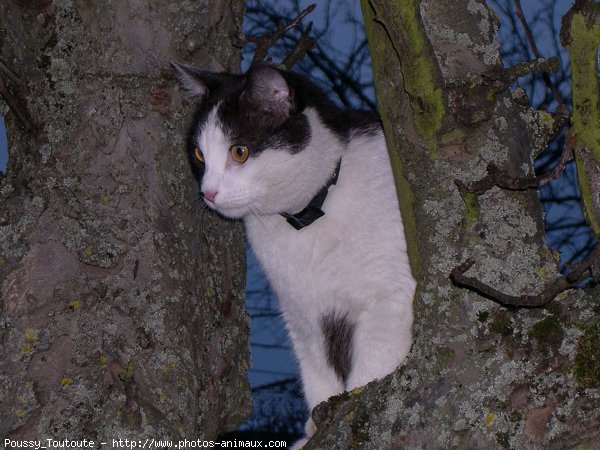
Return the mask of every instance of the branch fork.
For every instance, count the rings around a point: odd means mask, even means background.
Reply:
[[[268,51],[273,45],[276,42],[292,29],[299,26],[302,19],[309,14],[316,8],[317,4],[311,4],[300,13],[297,17],[287,24],[280,24],[275,32],[263,34],[259,36],[246,35],[241,32],[236,35],[232,44],[240,49],[250,43],[257,44],[251,65],[255,65],[263,62],[272,63],[268,55]],[[289,69],[310,50],[316,46],[315,40],[308,36],[312,29],[312,22],[310,22],[306,29],[302,33],[301,37],[294,48],[281,64],[284,68]]]
[[[600,241],[588,256],[582,261],[569,267],[569,273],[547,285],[539,294],[515,296],[504,293],[493,287],[465,274],[477,261],[472,256],[451,271],[450,278],[457,286],[469,289],[504,306],[523,307],[537,307],[544,306],[562,292],[575,287],[590,276],[595,281],[600,281]],[[503,189],[520,191],[530,189],[537,189],[549,181],[556,178],[562,173],[567,162],[573,158],[575,139],[572,133],[568,133],[561,158],[557,166],[542,176],[517,178],[509,176],[506,172],[492,164],[488,165],[488,175],[482,179],[467,185],[460,180],[454,180],[465,202],[468,196],[479,196],[496,185]]]
[[[503,306],[518,307],[540,307],[547,304],[562,292],[575,287],[587,278],[591,276],[595,281],[599,281],[600,269],[600,244],[597,244],[590,254],[582,261],[571,266],[568,274],[548,284],[539,294],[515,296],[504,293],[489,285],[473,277],[466,276],[465,274],[476,262],[475,258],[471,257],[461,264],[453,269],[450,275],[451,280],[458,286],[470,289],[489,299],[498,303]]]

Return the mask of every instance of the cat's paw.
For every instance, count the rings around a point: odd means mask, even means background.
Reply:
[[[291,450],[299,450],[303,448],[310,438],[316,431],[316,426],[312,418],[310,416],[305,424],[305,435],[306,436],[295,442],[291,448]]]
[[[316,426],[312,418],[310,416],[305,424],[305,433],[307,438],[312,436],[315,432],[316,430]]]
[[[305,425],[305,430],[306,436],[297,441],[292,445],[291,450],[298,450],[302,449],[316,430],[315,424],[312,418],[309,418]]]
[[[304,437],[297,441],[293,444],[290,450],[299,450],[303,448],[304,446],[308,441],[308,437]]]

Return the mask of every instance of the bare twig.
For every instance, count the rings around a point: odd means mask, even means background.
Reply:
[[[361,62],[369,59],[367,42],[366,37],[360,40],[359,46],[354,45],[348,55],[332,47],[326,28],[322,26],[313,26],[311,33],[316,42],[314,48],[305,53],[312,66],[317,69],[331,92],[336,95],[343,106],[348,109],[356,108],[356,104],[352,102],[350,97],[354,97],[362,103],[364,107],[376,113],[377,107],[375,101],[370,98],[368,91],[372,86],[372,82],[362,82]],[[273,2],[260,2],[255,6],[247,9],[251,31],[247,34],[258,35],[275,28],[282,22],[287,23],[290,19],[277,12],[273,6]],[[281,45],[281,53],[292,55],[296,52],[291,48],[298,45],[299,37],[295,34],[288,33],[277,43]],[[327,10],[330,3],[326,1],[323,6],[326,10],[322,15],[328,23],[330,19]],[[297,62],[288,60],[281,65],[288,68]],[[314,76],[320,78],[315,71]]]
[[[330,82],[332,89],[345,107],[350,108],[351,104],[346,95],[346,88],[354,93],[358,99],[366,105],[375,113],[377,109],[376,103],[365,94],[364,86],[350,76],[348,72],[343,70],[324,50],[310,53],[308,56],[314,66],[320,69]],[[321,48],[317,43],[317,49]]]
[[[505,70],[505,78],[508,85],[510,85],[519,78],[534,72],[551,73],[557,72],[560,68],[560,62],[558,57],[552,57],[550,58],[537,58],[531,61],[517,63],[517,64]]]
[[[519,191],[531,189],[537,189],[552,180],[558,177],[563,171],[568,161],[572,159],[575,140],[571,133],[567,133],[567,137],[561,158],[559,162],[555,167],[539,177],[531,176],[519,178],[510,176],[507,172],[500,169],[495,164],[489,164],[487,168],[488,174],[482,179],[469,184],[468,186],[458,180],[454,180],[460,190],[464,189],[473,194],[480,195],[495,186],[508,190]]]
[[[310,22],[306,29],[302,33],[300,38],[292,50],[287,56],[283,62],[282,61],[282,66],[289,70],[310,50],[314,48],[316,44],[315,40],[309,36],[314,22]]]
[[[256,392],[262,390],[266,390],[275,388],[279,387],[283,387],[290,384],[298,382],[298,378],[294,377],[292,378],[287,378],[274,382],[257,386],[253,388],[252,387],[252,392]]]
[[[528,41],[530,47],[536,59],[540,59],[541,56],[530,28],[525,17],[522,9],[520,0],[514,0],[516,14],[520,21],[522,25]],[[546,72],[543,72],[542,75],[544,82],[550,90],[560,106],[564,106],[565,104],[563,99],[560,93]]]
[[[483,84],[490,86],[496,94],[510,88],[513,83],[518,79],[534,72],[557,72],[560,68],[560,60],[555,56],[550,58],[538,58],[530,61],[520,62],[508,68],[504,68],[499,66],[493,68],[483,74]],[[563,106],[559,105],[559,109],[563,110]]]
[[[11,69],[7,67],[0,57],[0,95],[4,100],[10,109],[15,115],[24,125],[29,132],[35,135],[37,134],[37,127],[25,109],[19,105],[19,102],[9,89],[3,77],[5,77],[12,82],[20,86],[26,86]]]
[[[1,57],[0,58],[0,74],[2,74],[7,77],[10,81],[22,87],[26,87],[26,84],[21,80],[20,79],[17,74],[8,67],[3,61]]]
[[[298,26],[303,18],[310,13],[316,8],[316,4],[312,4],[305,9],[294,19],[286,25],[280,25],[274,33],[268,33],[257,36],[244,35],[242,32],[237,36],[234,45],[241,48],[242,47],[249,43],[255,43],[256,47],[252,63],[252,65],[267,60],[268,49],[291,29]],[[301,39],[298,43],[303,42],[304,52],[309,50],[308,45],[309,39]],[[302,55],[297,54],[295,57],[297,61]]]
[[[536,295],[527,295],[515,296],[504,293],[484,283],[476,278],[465,276],[464,273],[475,264],[476,260],[472,257],[467,259],[465,262],[453,269],[450,275],[451,280],[458,286],[469,289],[504,306],[527,307],[539,307],[545,305],[562,292],[575,286],[586,278],[590,274],[595,278],[600,270],[599,262],[600,254],[600,244],[597,244],[590,254],[581,262],[572,266],[569,274],[556,280],[545,287],[542,292]]]

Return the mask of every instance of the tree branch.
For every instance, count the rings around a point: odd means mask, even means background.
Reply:
[[[291,385],[295,383],[298,383],[298,378],[296,377],[292,377],[294,378],[286,378],[279,381],[274,382],[257,386],[252,389],[252,392],[255,392],[263,390],[267,390],[280,387],[284,387],[287,385]]]
[[[527,21],[525,17],[522,9],[520,0],[514,0],[515,7],[517,16],[522,25],[524,30],[530,47],[536,59],[540,59],[541,56],[530,28]],[[552,82],[547,72],[545,70],[542,74],[544,82],[550,90],[560,106],[564,107],[565,105],[564,101],[561,95],[556,87]]]
[[[234,42],[234,46],[241,48],[250,43],[257,44],[251,66],[263,61],[269,62],[267,57],[269,48],[290,30],[295,27],[299,26],[301,20],[316,8],[316,4],[312,4],[306,8],[294,19],[286,25],[279,25],[274,33],[266,33],[258,36],[246,35],[240,32],[236,37]],[[286,58],[282,64],[288,69],[304,55],[309,50],[314,46],[314,40],[308,37],[308,33],[312,27],[312,22],[307,28],[293,50]]]
[[[0,95],[5,101],[9,108],[24,125],[28,131],[36,136],[38,128],[34,123],[25,109],[19,105],[19,102],[9,89],[3,78],[5,77],[12,82],[22,87],[26,85],[10,68],[6,66],[1,57],[0,58]]]
[[[555,167],[541,176],[513,177],[493,164],[489,164],[487,168],[488,174],[482,179],[471,183],[467,186],[461,180],[454,180],[462,193],[465,190],[476,195],[480,195],[495,186],[508,190],[519,191],[531,189],[537,189],[552,180],[556,178],[562,173],[567,162],[571,160],[573,156],[573,149],[575,141],[572,134],[568,133],[560,161]]]
[[[283,66],[287,69],[289,69],[295,65],[308,51],[313,49],[316,45],[316,41],[312,38],[308,36],[312,30],[313,22],[310,22],[306,29],[302,33],[300,38],[295,46],[282,63]]]
[[[573,265],[569,274],[556,280],[545,287],[542,292],[536,295],[527,295],[515,296],[504,293],[490,286],[475,278],[464,275],[465,272],[474,265],[476,261],[474,257],[471,257],[461,264],[453,269],[450,275],[450,279],[458,286],[463,287],[478,293],[483,296],[504,306],[525,307],[538,307],[543,306],[552,300],[559,294],[565,290],[573,288],[587,276],[589,271],[593,279],[597,279],[600,272],[599,260],[600,256],[600,244],[597,244],[590,254],[581,262]]]
[[[537,58],[531,61],[520,62],[506,69],[506,81],[509,86],[511,84],[519,78],[534,72],[541,72],[544,74],[558,72],[560,68],[560,62],[558,57],[553,57],[549,58]]]

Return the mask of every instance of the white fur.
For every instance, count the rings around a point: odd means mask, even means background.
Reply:
[[[201,189],[218,191],[214,203],[206,202],[226,216],[244,219],[250,244],[277,294],[300,367],[306,400],[310,409],[330,397],[391,373],[403,360],[411,348],[412,307],[415,285],[409,266],[403,228],[391,168],[383,134],[371,135],[358,134],[346,145],[324,126],[315,110],[307,110],[312,136],[308,147],[295,155],[280,149],[268,149],[243,164],[236,163],[228,153],[229,147],[239,142],[228,142],[213,113],[208,120],[199,140],[207,164]],[[327,362],[321,328],[321,318],[334,310],[355,324],[351,370],[345,387]],[[294,213],[302,209],[330,177],[340,156],[342,160],[338,183],[331,187],[323,208],[326,214],[304,229],[296,230],[277,214],[283,211]],[[315,425],[309,420],[307,434],[312,434]]]

